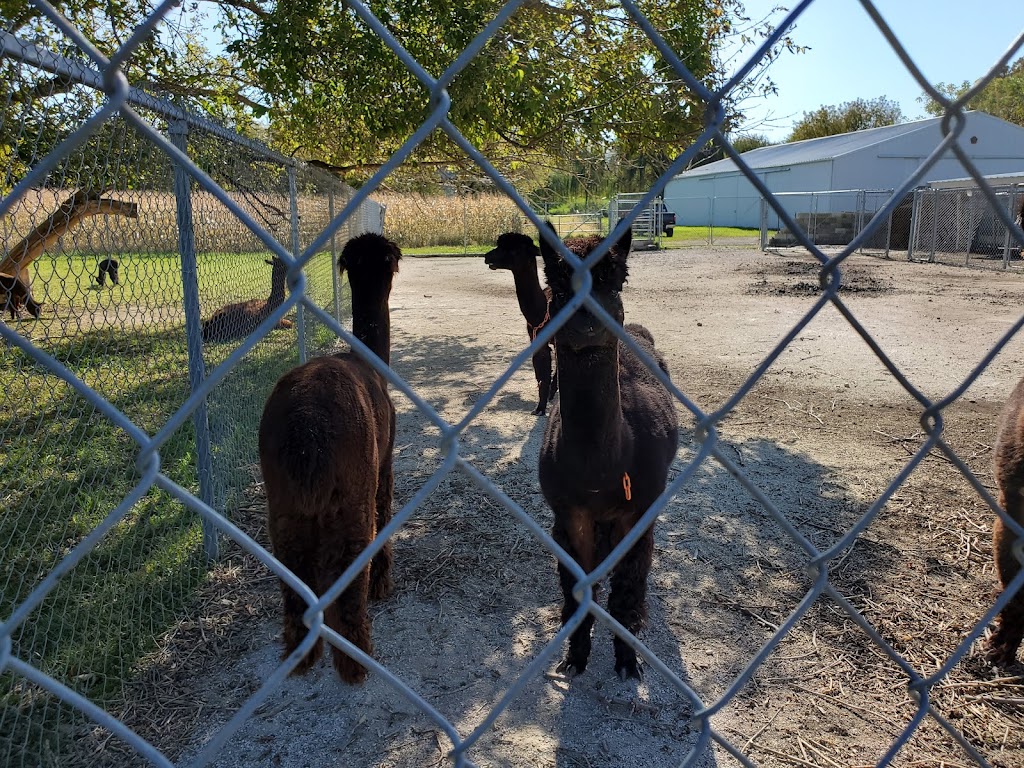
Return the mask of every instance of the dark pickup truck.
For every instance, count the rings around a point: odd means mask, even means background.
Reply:
[[[676,214],[668,209],[663,201],[659,200],[653,204],[656,217],[660,211],[661,223],[661,229],[665,236],[672,237],[676,221]]]

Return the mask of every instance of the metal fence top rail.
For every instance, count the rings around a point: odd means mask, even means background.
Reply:
[[[104,90],[102,74],[83,63],[53,53],[4,30],[0,30],[0,54],[7,58],[19,61],[100,91]],[[200,116],[167,100],[156,97],[136,87],[129,87],[127,101],[153,111],[170,120],[182,121],[225,140],[258,152],[267,157],[283,164],[296,167],[306,165],[297,159],[280,154],[258,141],[241,136],[232,130]]]
[[[822,196],[827,195],[852,194],[890,194],[894,191],[891,187],[887,189],[857,189],[823,190],[791,191],[782,192],[774,191],[770,194],[775,197],[785,196],[816,195]]]

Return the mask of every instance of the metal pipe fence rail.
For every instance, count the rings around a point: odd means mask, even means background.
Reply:
[[[869,0],[860,3],[924,90],[946,109],[945,139],[840,252],[826,255],[727,143],[722,100],[815,0],[803,0],[728,82],[714,93],[695,79],[632,0],[621,6],[703,104],[707,128],[583,264],[559,244],[564,257],[581,271],[578,293],[454,424],[341,327],[337,282],[332,279],[333,246],[351,229],[380,227],[368,196],[434,129],[446,132],[543,231],[543,221],[448,119],[448,85],[523,2],[508,2],[439,78],[425,71],[362,2],[345,3],[396,54],[432,94],[430,116],[359,192],[353,194],[308,171],[239,142],[183,117],[162,115],[125,84],[121,65],[177,3],[163,2],[111,60],[100,54],[45,1],[33,0],[77,51],[90,75],[42,121],[15,119],[17,104],[7,96],[0,147],[11,147],[0,208],[7,243],[62,204],[72,189],[98,190],[137,207],[135,217],[101,214],[70,239],[74,250],[40,257],[30,279],[51,311],[39,325],[0,324],[6,370],[22,378],[4,390],[4,493],[27,512],[4,534],[5,585],[0,641],[2,758],[7,765],[73,764],[82,728],[96,727],[150,765],[171,766],[173,761],[105,707],[146,643],[141,610],[159,626],[172,622],[180,607],[174,598],[203,578],[205,561],[197,517],[306,597],[309,635],[296,654],[274,666],[254,690],[246,690],[231,720],[216,726],[189,756],[189,765],[207,765],[262,707],[319,636],[356,657],[438,735],[438,764],[475,765],[474,751],[532,679],[551,667],[568,634],[590,613],[639,652],[650,671],[690,705],[673,725],[684,750],[680,766],[717,765],[716,758],[751,767],[750,746],[715,727],[715,718],[745,688],[816,603],[825,602],[860,629],[895,671],[892,687],[905,686],[913,709],[875,763],[890,766],[925,721],[955,745],[960,764],[990,765],[988,759],[934,703],[933,693],[1024,581],[1024,569],[946,657],[927,670],[915,669],[832,582],[832,571],[910,475],[933,452],[944,457],[1019,538],[1024,535],[943,437],[944,416],[1024,323],[1015,322],[963,382],[939,400],[928,397],[889,358],[839,293],[845,259],[868,241],[944,151],[954,151],[1015,241],[1024,243],[1024,234],[958,146],[965,104],[1024,44],[1022,34],[967,94],[953,102],[931,88]],[[716,135],[792,236],[820,262],[821,294],[724,403],[708,412],[687,397],[687,381],[673,381],[591,297],[589,269],[655,197],[655,193]],[[363,655],[323,624],[324,608],[443,481],[459,475],[465,498],[487,500],[528,530],[533,545],[558,558],[575,575],[580,606],[563,629],[549,638],[470,727],[457,727],[438,707],[384,665]],[[460,452],[475,420],[514,373],[582,305],[602,319],[672,393],[692,424],[693,449],[680,455],[677,475],[627,538],[593,574],[584,573],[522,507]],[[437,437],[438,464],[362,555],[319,600],[230,517],[236,486],[217,485],[217,467],[248,456],[255,429],[232,409],[258,410],[274,376],[308,355],[330,349],[338,337],[349,343],[407,399]],[[713,464],[732,475],[801,555],[806,588],[756,653],[718,691],[699,691],[597,605],[594,585],[677,495]],[[918,407],[924,440],[874,503],[827,548],[816,547],[746,472],[717,429],[807,326],[827,308],[836,310]],[[287,297],[232,343],[200,343],[205,310],[244,298],[270,296],[272,267],[264,259],[280,259],[287,267]],[[6,77],[31,77],[39,50],[4,38]],[[100,256],[122,255],[118,286],[89,290]],[[12,540],[37,535],[11,562]],[[77,610],[86,604],[104,607],[84,621]],[[209,446],[200,445],[208,422]]]

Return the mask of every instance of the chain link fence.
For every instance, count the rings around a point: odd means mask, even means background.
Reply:
[[[331,264],[338,243],[355,230],[381,228],[380,213],[367,197],[433,130],[444,130],[540,228],[544,223],[448,119],[447,86],[522,2],[509,2],[440,78],[426,73],[362,3],[348,2],[368,29],[381,36],[432,94],[432,114],[361,191],[355,194],[313,172],[124,88],[116,71],[147,30],[127,41],[114,63],[98,53],[45,2],[36,2],[80,49],[73,86],[44,113],[17,101],[24,88],[8,88],[0,138],[6,161],[1,212],[7,249],[83,189],[113,203],[42,250],[29,273],[31,289],[45,307],[39,321],[0,324],[5,350],[2,435],[4,576],[3,623],[0,627],[0,759],[7,765],[64,765],[83,721],[94,724],[152,765],[170,766],[170,759],[105,709],[120,682],[134,674],[149,633],[173,620],[216,552],[214,528],[305,595],[302,585],[230,518],[235,499],[255,482],[252,444],[262,399],[279,372],[350,337],[340,324],[341,291]],[[723,135],[722,99],[786,31],[785,23],[717,93],[695,80],[632,1],[622,7],[707,108],[706,129],[614,229],[612,241],[655,199],[655,192],[716,135],[789,232],[819,261],[822,290],[812,306],[716,411],[701,410],[604,312],[583,280],[578,299],[547,324],[456,424],[446,420],[391,369],[370,359],[438,435],[439,468],[427,476],[365,553],[338,580],[343,588],[447,477],[462,474],[464,495],[490,502],[530,531],[532,547],[565,557],[545,530],[459,451],[468,429],[514,372],[548,341],[580,302],[605,320],[673,393],[693,424],[693,450],[682,454],[679,472],[633,531],[652,524],[671,499],[714,462],[736,479],[800,552],[808,588],[740,673],[707,699],[607,614],[592,597],[593,578],[568,561],[579,580],[580,607],[564,628],[544,644],[472,728],[460,728],[385,666],[362,656],[360,660],[452,744],[436,761],[472,766],[472,751],[532,679],[551,666],[566,637],[590,612],[636,649],[655,673],[692,706],[679,735],[692,745],[681,766],[707,765],[712,752],[750,767],[747,749],[713,726],[713,717],[741,692],[818,599],[830,600],[898,671],[891,685],[908,687],[915,709],[877,764],[889,766],[926,719],[959,745],[965,761],[988,766],[987,758],[933,705],[931,695],[1024,580],[1024,569],[946,658],[927,674],[913,668],[832,583],[829,573],[922,461],[934,450],[955,466],[995,513],[1001,514],[989,493],[943,437],[943,413],[978,377],[1024,322],[1017,321],[960,386],[939,400],[919,392],[874,340],[839,294],[844,260],[875,236],[925,172],[943,153],[952,150],[978,182],[978,191],[1019,244],[1024,233],[957,146],[964,103],[1021,48],[1023,34],[967,95],[951,103],[929,85],[868,0],[861,2],[920,85],[947,110],[946,137],[904,186],[870,207],[872,215],[838,253],[824,254],[811,235],[732,150]],[[828,547],[818,548],[799,531],[720,439],[716,429],[809,323],[827,308],[835,308],[917,405],[926,438],[876,501]],[[294,656],[276,666],[194,753],[191,765],[206,765],[269,698],[296,663]],[[4,34],[3,76],[32,89],[44,59],[49,72],[60,65],[51,54]],[[278,306],[250,306],[219,326],[224,339],[203,338],[203,324],[218,309],[243,300],[272,301],[275,257],[286,265],[286,296]],[[323,625],[323,604],[315,602],[308,613],[312,633],[354,654],[353,648]],[[118,282],[98,284],[100,262],[118,258]],[[152,13],[150,28],[176,5],[166,1]],[[793,22],[814,0],[803,0],[787,17]],[[587,269],[607,252],[607,243],[581,265]],[[1008,528],[1022,537],[1024,529],[1004,516]]]
[[[1019,227],[1021,208],[1024,203],[1024,184],[991,184],[993,199],[973,182],[958,187],[946,188],[932,186],[914,189],[908,234],[907,255],[911,260],[967,266],[1002,268],[1018,268],[1021,264],[1021,248],[1006,221],[1016,219]]]
[[[6,94],[0,114],[0,187],[4,191],[1,272],[22,281],[41,308],[37,314],[6,296],[0,412],[0,472],[3,478],[3,606],[6,619],[15,605],[25,607],[58,563],[83,557],[5,636],[8,649],[98,704],[114,699],[159,630],[185,612],[219,548],[215,528],[168,493],[152,487],[113,518],[109,515],[137,485],[138,439],[158,433],[202,383],[286,297],[286,269],[274,267],[268,237],[287,254],[304,251],[353,196],[352,188],[140,91],[128,96],[139,118],[157,132],[157,144],[116,112],[76,142],[68,141],[103,103],[99,75],[71,50],[53,51],[2,32],[4,48],[0,71]],[[165,476],[229,517],[258,482],[256,431],[263,400],[278,376],[308,355],[333,350],[338,339],[319,319],[295,307],[201,399],[190,418],[168,434],[160,455]],[[59,697],[42,696],[23,678],[6,674],[0,680],[0,762],[10,766],[65,765],[82,713]],[[303,265],[305,294],[314,305],[341,321],[346,303],[334,262],[347,236],[383,227],[383,210],[366,200],[330,239],[320,244]],[[216,183],[220,194],[210,193],[160,146],[177,148]],[[103,415],[100,397],[134,426],[129,431]],[[83,548],[82,541],[107,524],[110,533]]]
[[[887,256],[893,236],[899,237],[900,224],[899,209],[887,215],[881,223],[871,224],[874,218],[891,197],[893,190],[866,190],[862,189],[808,192],[774,192],[774,200],[785,208],[805,236],[816,246],[846,246],[870,227],[871,236],[862,240],[860,250],[883,250]],[[760,243],[762,248],[785,248],[801,245],[801,239],[795,231],[790,229],[765,198],[760,200]]]

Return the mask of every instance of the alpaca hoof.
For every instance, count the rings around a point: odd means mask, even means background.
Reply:
[[[290,672],[290,676],[301,676],[306,674],[320,658],[321,654],[321,646],[319,643],[307,653]],[[287,649],[281,656],[282,661],[286,661],[291,654]]]
[[[538,406],[530,413],[533,415],[546,415],[546,408],[542,406]]]
[[[641,670],[634,659],[633,661],[616,664],[616,671],[620,680],[625,681],[632,679],[639,682],[643,680],[643,675]]]
[[[985,657],[993,666],[1003,668],[1015,667],[1018,663],[1016,658],[1019,644],[1011,641],[1007,641],[1001,638],[998,633],[994,633],[983,645],[983,649]]]
[[[586,662],[575,662],[566,657],[556,668],[556,672],[564,674],[568,677],[573,678],[583,673],[586,667]]]
[[[354,685],[362,684],[365,680],[367,675],[367,669],[357,662],[344,654],[336,653],[334,659],[334,667],[341,680],[347,684]]]
[[[388,577],[375,580],[370,584],[369,593],[369,597],[374,600],[381,600],[390,597],[393,592],[393,581]]]

